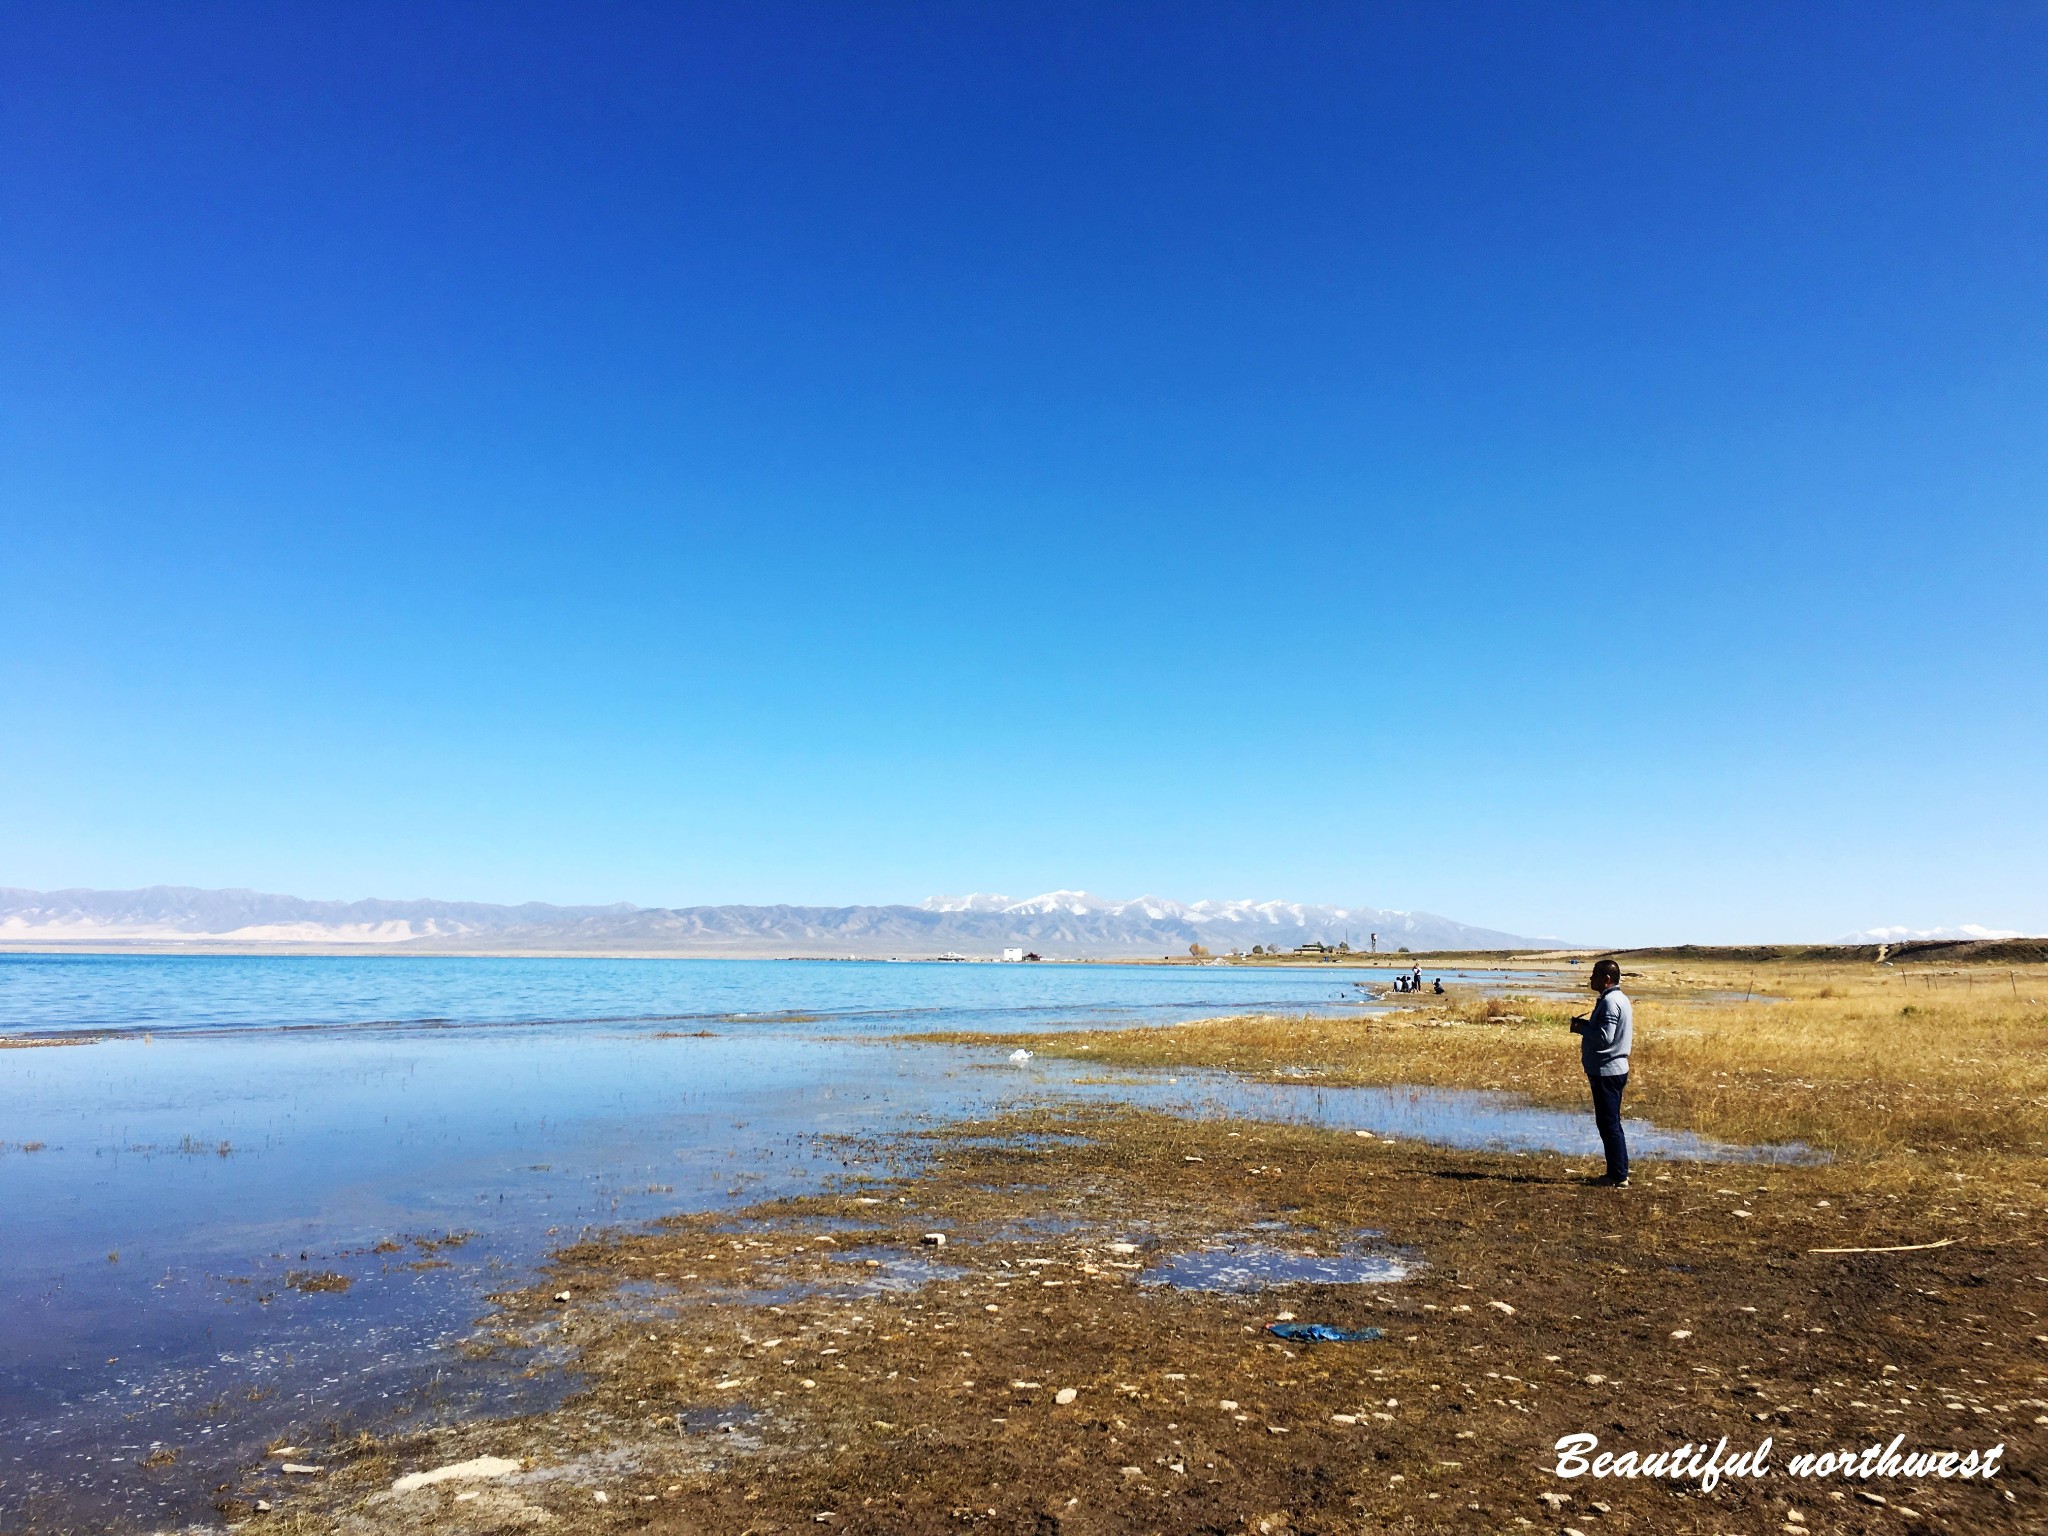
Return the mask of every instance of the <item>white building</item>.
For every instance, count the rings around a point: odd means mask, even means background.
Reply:
[[[1021,946],[1002,949],[1001,958],[1003,962],[1019,963],[1023,961],[1025,950]]]

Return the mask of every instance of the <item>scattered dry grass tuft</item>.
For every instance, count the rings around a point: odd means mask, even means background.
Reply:
[[[327,1271],[316,1272],[294,1271],[287,1274],[285,1283],[289,1288],[311,1294],[344,1292],[350,1289],[353,1283],[350,1278],[337,1272]]]

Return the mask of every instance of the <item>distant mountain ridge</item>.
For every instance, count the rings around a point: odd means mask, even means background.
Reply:
[[[1377,931],[1380,950],[1546,948],[1556,943],[1463,924],[1433,914],[1276,902],[1180,902],[1149,896],[1119,903],[1064,889],[1019,901],[989,894],[932,898],[920,904],[829,907],[723,905],[674,909],[414,900],[319,901],[248,891],[162,886],[130,891],[0,889],[0,944],[18,947],[106,946],[356,947],[403,951],[916,957],[950,953],[991,958],[1012,947],[1065,959],[1183,955],[1193,943],[1215,951],[1344,942],[1363,950]]]
[[[1845,945],[1934,941],[1992,941],[2016,939],[2024,936],[2017,930],[1990,928],[1975,924],[1915,928],[1904,926],[1879,927],[1846,935],[1836,942]]]

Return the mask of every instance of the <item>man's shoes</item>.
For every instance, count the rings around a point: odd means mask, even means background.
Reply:
[[[1627,1176],[1601,1175],[1587,1181],[1592,1187],[1613,1188],[1630,1188],[1630,1182]]]

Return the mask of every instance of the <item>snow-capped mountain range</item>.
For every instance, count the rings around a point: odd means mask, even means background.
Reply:
[[[932,897],[921,904],[921,911],[1012,927],[1021,937],[1012,941],[1076,945],[1081,953],[1180,953],[1197,942],[1217,953],[1260,946],[1290,949],[1307,942],[1347,943],[1353,948],[1379,951],[1525,949],[1556,947],[1558,940],[1533,938],[1472,926],[1430,913],[1247,900],[1182,902],[1149,894],[1125,901],[1106,900],[1078,890],[1059,890],[1019,900],[995,894]]]
[[[671,909],[616,905],[572,907],[416,900],[313,901],[250,891],[156,887],[125,892],[0,890],[0,945],[41,948],[86,945],[372,948],[384,950],[677,953],[744,955],[906,957],[947,954],[988,957],[1019,946],[1055,958],[1097,958],[1184,955],[1194,943],[1220,953],[1261,945],[1286,949],[1312,941],[1369,949],[1377,932],[1379,950],[1546,948],[1555,944],[1423,913],[1247,901],[1185,903],[1149,896],[1119,903],[1064,889],[1019,901],[991,894],[933,898],[917,905],[822,907],[728,905]]]
[[[1105,900],[1082,891],[1060,890],[1021,900],[994,894],[931,897],[919,905],[925,910],[942,913],[967,913],[1038,917],[1059,914],[1182,923],[1208,928],[1227,927],[1233,932],[1266,929],[1304,932],[1348,939],[1377,930],[1405,935],[1446,924],[1463,932],[1490,933],[1432,915],[1375,909],[1309,905],[1279,901],[1203,901],[1184,903],[1150,894],[1122,902]]]

